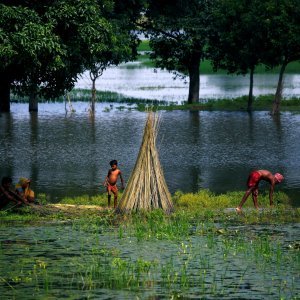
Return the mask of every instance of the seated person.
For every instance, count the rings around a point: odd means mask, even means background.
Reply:
[[[1,209],[7,205],[7,204],[12,202],[13,203],[18,206],[22,204],[23,203],[25,204],[26,202],[23,198],[18,195],[18,194],[11,190],[12,180],[10,177],[3,177],[1,182],[0,189],[0,209]]]
[[[33,203],[35,202],[35,196],[34,192],[30,187],[31,180],[23,177],[21,177],[16,185],[16,190],[17,194],[23,198],[26,202]]]

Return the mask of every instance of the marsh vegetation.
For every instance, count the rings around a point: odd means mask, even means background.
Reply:
[[[268,206],[267,194],[261,197],[261,211],[253,210],[249,202],[245,208],[245,214],[242,216],[227,208],[234,206],[242,194],[237,192],[218,195],[205,190],[196,193],[186,194],[178,192],[172,197],[176,208],[174,214],[166,215],[160,210],[124,215],[119,215],[105,208],[106,199],[105,195],[93,197],[64,198],[59,205],[45,205],[41,208],[34,210],[26,208],[22,210],[1,212],[0,240],[1,244],[0,258],[1,264],[0,279],[0,290],[2,297],[9,299],[56,298],[64,297],[68,299],[110,297],[118,299],[131,299],[137,297],[145,299],[196,298],[230,299],[235,298],[296,299],[299,295],[299,270],[300,266],[299,245],[299,209],[290,207],[288,195],[280,192],[275,194],[276,205],[272,210]]]

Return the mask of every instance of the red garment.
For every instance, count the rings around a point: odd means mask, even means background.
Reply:
[[[111,191],[115,196],[118,192],[118,189],[116,184],[114,185],[110,185],[112,184],[107,183],[107,192],[110,194]]]
[[[261,176],[261,175],[258,171],[254,171],[252,172],[251,172],[248,178],[247,184],[248,188],[252,187],[257,186],[260,180]]]

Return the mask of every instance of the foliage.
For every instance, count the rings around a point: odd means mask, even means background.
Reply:
[[[268,1],[224,0],[219,0],[213,11],[214,26],[212,28],[209,39],[209,53],[215,70],[221,68],[225,69],[230,73],[245,74],[250,73],[250,83],[249,92],[248,111],[252,111],[253,76],[256,66],[262,63],[271,68],[280,65],[279,77],[272,114],[279,112],[279,107],[283,82],[282,77],[286,66],[290,61],[300,60],[299,45],[300,28],[299,25],[299,6],[297,0]]]
[[[122,35],[116,21],[110,22],[111,13],[114,3],[110,0],[99,1],[95,0],[86,1],[82,0],[60,0],[58,1],[48,1],[42,5],[38,2],[26,1],[15,1],[10,4],[1,4],[0,9],[1,18],[0,25],[0,58],[5,62],[0,69],[1,77],[8,78],[9,84],[14,83],[17,93],[28,94],[33,93],[48,98],[54,97],[63,94],[65,90],[71,90],[78,75],[98,60],[102,63],[112,59],[115,63],[114,57],[108,57],[107,53],[113,56],[122,45],[124,52],[128,53],[128,45],[130,37],[126,36],[127,40]]]
[[[138,1],[135,4],[130,1],[128,2],[132,4],[131,7],[124,7],[124,1],[115,1],[115,5],[110,7],[105,13],[106,18],[109,20],[112,30],[105,42],[105,48],[99,52],[91,50],[86,59],[86,69],[89,70],[91,81],[92,79],[92,104],[91,108],[93,113],[95,109],[96,91],[95,82],[102,75],[106,68],[113,65],[117,66],[122,62],[126,62],[135,58],[136,54],[136,49],[139,40],[134,30],[135,28],[135,18],[140,16],[136,13],[139,6]]]
[[[261,56],[266,50],[266,42],[267,31],[264,25],[264,21],[261,17],[261,13],[264,9],[262,1],[251,1],[223,0],[219,0],[213,11],[214,26],[210,32],[209,45],[209,52],[215,69],[224,68],[230,73],[245,74],[251,69],[259,64],[262,58]]]
[[[142,20],[140,24],[146,35],[148,35],[150,40],[150,46],[153,51],[150,55],[154,60],[157,67],[164,68],[173,72],[175,76],[190,75],[190,87],[189,102],[195,102],[199,101],[199,69],[200,61],[205,58],[206,53],[205,48],[207,41],[208,32],[210,27],[210,11],[214,1],[149,1],[145,14],[145,19]]]
[[[268,42],[269,44],[268,49],[264,54],[264,61],[270,68],[287,63],[300,60],[300,24],[299,19],[300,13],[299,0],[277,0],[279,1],[270,0],[265,2],[265,8],[263,11],[263,17],[267,27],[268,33]]]

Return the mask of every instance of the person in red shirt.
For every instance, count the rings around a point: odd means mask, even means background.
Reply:
[[[270,171],[266,170],[255,170],[250,173],[248,178],[247,185],[247,189],[239,205],[236,209],[237,212],[241,212],[243,204],[245,203],[249,195],[252,193],[252,197],[255,208],[258,209],[258,200],[257,202],[258,194],[258,186],[260,181],[263,180],[269,183],[270,185],[269,195],[270,205],[271,207],[273,204],[273,194],[275,185],[281,182],[284,178],[282,174],[278,173],[276,173],[273,175]]]

